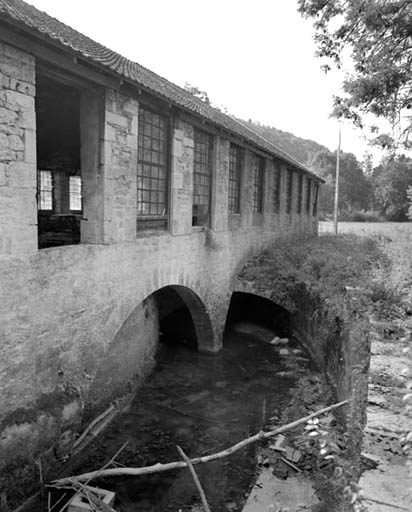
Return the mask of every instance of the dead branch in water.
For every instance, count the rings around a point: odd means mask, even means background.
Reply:
[[[291,430],[305,423],[311,419],[341,407],[349,403],[352,400],[348,399],[332,405],[310,414],[305,417],[273,430],[266,432],[261,431],[254,435],[241,441],[222,451],[207,456],[199,457],[190,460],[192,465],[209,462],[226,457],[251,444],[261,440],[268,439],[277,435]],[[112,468],[90,472],[72,477],[60,479],[53,482],[56,485],[64,485],[67,483],[71,484],[75,481],[89,481],[97,477],[118,476],[136,476],[161,472],[187,467],[187,463],[182,461],[163,464],[159,463],[149,466],[138,468],[123,467],[119,468]]]
[[[193,479],[198,490],[203,506],[205,512],[211,512],[207,501],[206,496],[202,487],[199,479],[190,460],[184,452],[180,446],[176,446],[179,453],[183,459],[186,463],[191,473]]]

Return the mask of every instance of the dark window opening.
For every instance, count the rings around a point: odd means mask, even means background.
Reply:
[[[273,191],[273,209],[274,213],[279,213],[280,207],[280,178],[281,174],[280,165],[279,163],[275,162],[274,176]]]
[[[78,244],[80,240],[80,221],[82,213],[80,158],[80,95],[78,90],[63,83],[54,80],[39,72],[37,76],[36,93],[37,156],[38,174],[37,184],[38,220],[38,245],[40,249],[55,246]]]
[[[310,214],[311,204],[311,179],[309,178],[307,178],[307,187],[306,206],[306,210],[307,214]]]
[[[287,178],[286,187],[287,191],[286,196],[286,213],[289,214],[291,213],[292,202],[293,188],[293,172],[290,168],[287,171]]]
[[[240,214],[240,197],[241,183],[242,161],[242,149],[232,144],[230,146],[229,171],[229,202],[228,209],[230,214]]]
[[[139,111],[137,187],[137,229],[168,229],[168,198],[169,166],[169,153],[168,149],[169,139],[168,118],[162,115],[140,107]]]
[[[263,190],[264,182],[265,160],[263,157],[255,157],[254,168],[253,191],[253,213],[263,213]]]
[[[206,133],[195,129],[194,136],[194,159],[193,192],[192,223],[193,226],[205,226],[209,225],[210,215],[210,200],[212,172],[212,137]]]
[[[298,186],[297,205],[297,213],[300,214],[301,214],[302,210],[303,190],[303,175],[301,174],[299,174],[298,179]]]

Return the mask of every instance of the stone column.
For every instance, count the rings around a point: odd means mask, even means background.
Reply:
[[[137,100],[110,89],[106,89],[103,144],[104,222],[104,243],[132,242],[136,240],[137,190],[137,158],[138,136],[138,116],[139,106]]]
[[[229,175],[229,159],[230,145],[229,141],[216,135],[215,139],[214,150],[212,186],[211,217],[211,229],[214,231],[227,231],[228,227],[228,197]]]
[[[0,212],[0,256],[24,256],[37,252],[37,211],[36,196],[37,184],[36,151],[35,81],[35,58],[23,51],[0,42]]]
[[[193,126],[180,120],[176,120],[174,125],[172,143],[171,193],[170,210],[170,230],[173,235],[182,235],[192,233],[192,213],[193,191],[194,148],[194,130]]]

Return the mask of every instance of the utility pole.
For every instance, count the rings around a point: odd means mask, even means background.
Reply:
[[[338,214],[339,192],[339,184],[340,164],[340,160],[341,138],[341,127],[339,124],[339,136],[337,153],[336,168],[335,186],[334,209],[334,231],[336,236],[338,233]]]

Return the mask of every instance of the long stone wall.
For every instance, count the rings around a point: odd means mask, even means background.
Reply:
[[[245,149],[241,211],[237,226],[229,226],[228,193],[229,141],[222,136],[214,136],[211,216],[210,227],[192,227],[192,210],[194,127],[188,122],[175,118],[171,139],[170,224],[168,231],[136,231],[136,191],[138,100],[122,93],[99,86],[82,91],[80,102],[81,161],[84,192],[84,207],[81,231],[81,244],[37,250],[36,163],[35,58],[7,44],[0,43],[0,442],[0,476],[6,466],[31,464],[39,452],[57,453],[69,448],[82,422],[114,400],[132,391],[153,367],[158,340],[158,310],[152,294],[165,286],[180,285],[203,306],[213,333],[208,340],[199,340],[199,350],[217,351],[221,346],[221,337],[236,274],[248,258],[292,235],[314,235],[317,231],[317,218],[304,210],[299,215],[295,203],[290,214],[285,213],[286,164],[282,164],[280,213],[272,212],[273,163],[267,158],[264,208],[258,223],[252,210],[253,156],[251,149]],[[297,193],[295,179],[294,204]]]

